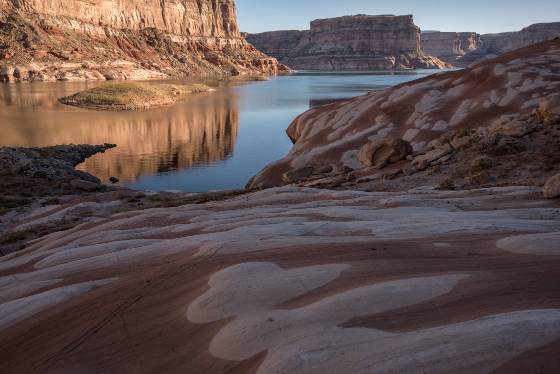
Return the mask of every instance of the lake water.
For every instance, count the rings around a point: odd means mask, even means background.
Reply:
[[[138,189],[158,191],[164,190],[203,191],[240,188],[267,164],[284,156],[292,145],[284,131],[294,118],[311,107],[344,98],[348,98],[429,75],[433,70],[391,73],[384,72],[306,73],[274,78],[263,82],[237,83],[205,82],[216,87],[217,92],[193,95],[170,107],[134,112],[110,112],[94,111],[64,106],[57,99],[101,83],[65,82],[21,84],[4,84],[0,86],[0,146],[47,146],[61,144],[92,144],[117,143],[117,148],[91,158],[78,167],[106,181],[113,176],[119,178],[122,185]]]

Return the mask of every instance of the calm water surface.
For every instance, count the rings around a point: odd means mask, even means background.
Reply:
[[[79,167],[106,181],[113,175],[121,180],[121,184],[132,188],[158,191],[165,190],[202,191],[240,188],[268,163],[284,156],[292,145],[285,133],[287,127],[295,117],[311,107],[339,99],[357,96],[367,92],[426,76],[435,71],[424,70],[404,73],[301,73],[291,76],[273,78],[269,81],[246,83],[225,83],[207,82],[217,88],[216,92],[191,96],[171,107],[135,112],[104,112],[68,107],[58,103],[56,99],[99,84],[67,82],[23,84],[4,84],[0,86],[0,146],[46,146],[71,143],[78,144],[117,143],[117,148],[91,158]]]

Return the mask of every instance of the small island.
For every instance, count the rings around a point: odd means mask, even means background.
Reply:
[[[140,83],[122,82],[106,84],[90,89],[82,91],[70,96],[58,99],[60,102],[67,105],[90,109],[105,110],[126,111],[137,110],[170,105],[176,102],[184,96],[188,94],[214,91],[215,90],[203,84],[191,84],[183,85]]]

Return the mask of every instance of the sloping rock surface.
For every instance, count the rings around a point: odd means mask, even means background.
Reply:
[[[253,179],[252,186],[265,186],[282,184],[281,175],[289,170],[303,167],[331,165],[340,171],[346,168],[361,168],[357,155],[361,147],[370,141],[385,138],[403,139],[411,143],[416,151],[421,151],[432,141],[451,130],[488,127],[513,115],[530,114],[543,105],[552,113],[560,114],[560,40],[553,40],[507,53],[495,59],[486,61],[466,70],[442,73],[353,99],[313,109],[299,116],[288,128],[288,134],[296,144],[285,158],[269,165]]]
[[[143,210],[99,217],[75,228],[39,239],[23,251],[0,258],[0,373],[44,372],[230,373],[333,373],[406,372],[455,373],[494,372],[498,373],[557,372],[560,349],[560,246],[560,208],[555,200],[544,200],[539,189],[519,187],[454,192],[420,189],[399,193],[374,193],[283,187],[239,196],[230,200],[172,208]],[[42,221],[58,211],[44,210],[34,218]]]

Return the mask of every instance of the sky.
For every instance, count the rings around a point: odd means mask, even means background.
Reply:
[[[560,0],[392,0],[236,0],[238,17],[241,31],[253,32],[294,29],[308,29],[310,20],[356,14],[413,14],[417,25],[423,30],[456,31],[472,31],[484,33],[515,31],[534,23],[560,21]]]

